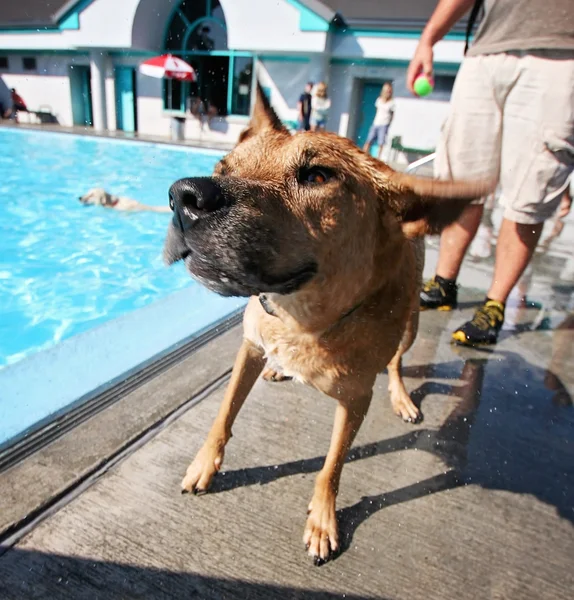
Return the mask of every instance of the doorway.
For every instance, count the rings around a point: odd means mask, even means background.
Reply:
[[[73,124],[79,126],[93,126],[93,120],[91,82],[91,74],[89,66],[71,65],[69,73],[72,107]]]
[[[380,81],[365,81],[362,86],[360,97],[360,117],[357,124],[355,139],[358,146],[362,147],[367,138],[369,130],[373,122],[376,113],[375,102],[381,91],[382,85],[388,81],[392,83],[392,80],[382,80]],[[378,145],[375,141],[371,149],[371,154],[376,157],[378,153]]]
[[[130,67],[119,66],[115,68],[115,95],[116,117],[116,129],[132,133],[137,131],[137,108],[136,103],[137,99],[136,86],[136,72],[134,68]]]

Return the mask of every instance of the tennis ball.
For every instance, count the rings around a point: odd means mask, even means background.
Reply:
[[[421,74],[415,80],[413,86],[414,91],[416,95],[420,97],[424,97],[428,95],[432,92],[434,87],[433,81],[428,79],[426,76]]]

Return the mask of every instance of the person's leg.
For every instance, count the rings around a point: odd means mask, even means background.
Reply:
[[[363,146],[363,151],[364,151],[369,154],[370,154],[371,148],[373,143],[376,138],[376,129],[374,125],[372,125],[369,130],[366,141],[365,142]]]
[[[439,256],[436,271],[436,275],[445,279],[452,280],[456,280],[465,255],[467,250],[475,236],[481,221],[483,213],[483,204],[470,204],[465,210],[457,221],[444,229],[441,235],[440,242]]]
[[[544,221],[556,213],[574,163],[574,129],[571,118],[574,95],[572,84],[574,80],[574,60],[556,59],[549,56],[526,56],[515,59],[521,74],[509,93],[505,107],[502,148],[501,201],[505,208],[504,218],[498,239],[494,277],[488,293],[488,297],[504,303],[530,261],[539,239]],[[532,98],[529,102],[523,102],[527,94]]]
[[[386,139],[388,128],[388,126],[380,126],[377,131],[378,151],[378,160],[381,160],[382,155]]]
[[[531,225],[516,223],[504,218],[498,236],[494,274],[487,297],[504,304],[512,290],[528,265],[535,249],[542,231],[543,223]]]
[[[497,177],[500,169],[500,155],[502,104],[495,95],[490,56],[465,58],[457,76],[451,99],[450,114],[441,131],[435,162],[435,176],[440,179],[480,179]],[[457,221],[443,230],[441,237],[438,263],[435,276],[425,284],[421,293],[421,308],[449,310],[457,305],[456,280],[465,255],[479,227],[483,211],[482,200],[468,207]]]
[[[574,103],[574,60],[552,57],[550,52],[522,56],[502,55],[498,76],[507,80],[510,84],[504,107],[501,159],[501,202],[505,209],[503,222],[498,239],[494,275],[484,305],[478,309],[473,319],[463,325],[453,333],[453,339],[464,344],[495,343],[504,320],[505,303],[514,286],[518,283],[529,263],[539,239],[544,221],[552,216],[557,209],[573,165],[574,145],[574,128],[571,118],[571,110]]]

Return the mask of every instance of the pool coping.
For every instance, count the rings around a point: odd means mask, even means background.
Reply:
[[[114,402],[59,435],[0,473],[0,488],[4,491],[0,496],[0,555],[45,517],[49,515],[50,510],[100,471],[145,441],[147,435],[164,426],[182,412],[190,409],[208,394],[226,383],[242,338],[242,329],[234,319],[229,321],[229,328],[225,331],[217,330],[213,338],[184,356],[177,357],[176,361],[134,389],[125,393]]]
[[[148,305],[120,316],[80,334],[71,337],[45,350],[38,351],[0,371],[0,451],[42,426],[162,357],[178,346],[201,334],[219,321],[242,309],[247,301],[243,298],[223,298],[198,285],[193,285],[173,293]]]
[[[47,133],[60,133],[62,134],[104,139],[153,143],[183,148],[194,148],[198,150],[212,150],[222,152],[227,152],[233,148],[236,144],[235,142],[226,142],[190,140],[173,140],[167,137],[139,134],[127,134],[121,131],[96,131],[92,129],[78,126],[71,127],[59,125],[49,125],[19,124],[0,122],[0,129],[36,131]]]

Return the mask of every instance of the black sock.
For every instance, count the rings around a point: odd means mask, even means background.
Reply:
[[[456,279],[447,279],[437,275],[435,275],[435,281],[441,285],[441,286],[446,287],[455,286],[456,284]]]

